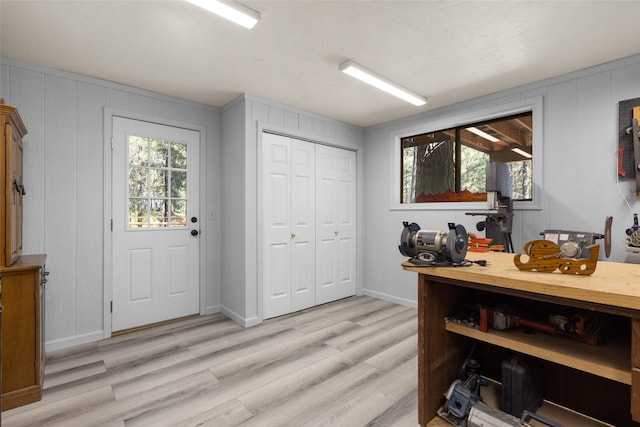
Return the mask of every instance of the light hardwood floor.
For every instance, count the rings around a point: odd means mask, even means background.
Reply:
[[[243,329],[221,314],[199,317],[115,337],[93,344],[48,354],[43,401],[2,412],[2,426],[261,426],[417,426],[417,313],[415,309],[363,296],[350,298],[267,321],[255,327]]]

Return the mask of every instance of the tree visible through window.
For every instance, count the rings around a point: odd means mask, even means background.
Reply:
[[[187,177],[187,144],[132,135],[128,139],[129,178],[128,185],[129,217],[129,227],[139,228],[160,227],[186,227]]]
[[[401,191],[402,203],[446,202],[453,201],[486,201],[486,192],[509,188],[512,194],[502,194],[516,200],[532,200],[533,183],[532,164],[533,133],[532,128],[532,112],[520,114],[482,122],[402,138],[401,143]],[[508,183],[500,182],[501,188],[487,188],[487,170],[495,170],[489,167],[491,163],[505,163],[508,168]],[[493,187],[497,184],[492,174],[489,185]]]

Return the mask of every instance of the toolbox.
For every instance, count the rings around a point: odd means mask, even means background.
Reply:
[[[534,412],[541,406],[543,396],[542,381],[542,377],[539,364],[534,359],[525,357],[524,355],[516,355],[510,359],[502,361],[502,385],[501,410],[520,418],[525,410]]]

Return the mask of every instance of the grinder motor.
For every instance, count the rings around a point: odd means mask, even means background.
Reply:
[[[468,235],[463,225],[451,223],[448,224],[449,231],[431,230],[422,230],[418,224],[414,223],[403,222],[404,228],[401,235],[401,239],[399,247],[401,254],[410,258],[409,262],[421,265],[429,265],[433,266],[448,265],[453,265],[455,266],[464,264],[468,245]]]

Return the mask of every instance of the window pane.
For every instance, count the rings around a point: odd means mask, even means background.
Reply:
[[[129,173],[129,197],[141,197],[147,195],[148,187],[148,183],[147,168],[131,167]]]
[[[137,228],[144,227],[148,227],[149,214],[148,203],[146,199],[129,198],[129,227]]]
[[[168,204],[166,199],[151,199],[150,220],[150,227],[167,227],[168,211]]]
[[[186,200],[182,199],[173,199],[171,202],[171,217],[170,226],[187,226],[186,215]]]
[[[187,173],[183,172],[171,171],[171,197],[182,198],[186,198],[187,194]]]
[[[149,147],[147,138],[136,136],[129,136],[129,165],[147,166],[148,162],[148,149]]]
[[[461,150],[461,184],[460,189],[461,191],[466,190],[473,193],[482,193],[486,191],[486,167],[489,162],[489,155],[481,151],[462,145]]]
[[[171,168],[187,169],[187,144],[177,143],[173,142],[175,143],[171,143]]]
[[[150,192],[152,197],[167,197],[168,193],[168,188],[167,171],[160,169],[150,169]]]
[[[153,139],[155,140],[151,140],[150,151],[150,165],[153,167],[168,167],[168,142],[161,140],[157,140]]]
[[[509,163],[510,173],[512,178],[513,194],[513,200],[532,200],[533,196],[533,192],[532,185],[533,181],[532,164],[532,160],[527,160],[523,161]]]
[[[403,176],[406,180],[403,184],[403,192],[407,198],[403,203],[412,203],[426,201],[435,196],[448,192],[453,192],[455,188],[455,142],[453,129],[419,136],[421,138],[406,143],[403,155]]]

